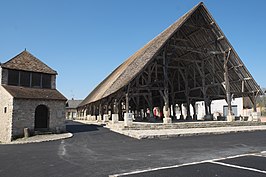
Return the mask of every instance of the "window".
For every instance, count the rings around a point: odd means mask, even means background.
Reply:
[[[51,88],[51,76],[47,74],[42,74],[42,88]]]
[[[25,87],[42,88],[46,88],[50,89],[51,88],[51,84],[52,76],[49,74],[40,73],[24,71],[10,70],[8,70],[8,85],[21,86]]]
[[[30,72],[21,71],[20,74],[20,84],[21,86],[30,87]]]
[[[7,107],[4,107],[4,113],[7,113]]]
[[[30,86],[34,87],[38,87],[36,88],[41,87],[41,74],[39,73],[32,73],[32,85]]]
[[[19,85],[19,71],[13,70],[8,70],[8,85],[17,85],[15,86]]]

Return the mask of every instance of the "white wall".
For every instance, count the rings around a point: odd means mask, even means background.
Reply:
[[[13,97],[1,86],[0,87],[0,141],[5,142],[10,142],[11,140],[12,130],[11,128],[12,122],[13,102]],[[6,113],[5,111],[6,108]]]

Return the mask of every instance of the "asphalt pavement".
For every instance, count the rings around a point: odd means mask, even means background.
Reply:
[[[150,169],[143,171],[138,171],[127,174],[113,175],[117,177],[119,176],[122,177],[166,177],[164,176],[171,177],[181,176],[190,177],[194,176],[197,177],[235,177],[239,176],[244,177],[254,177],[252,176],[261,177],[266,177],[266,157],[262,157],[257,155],[247,155],[239,157],[231,158],[227,158],[224,160],[211,160],[203,162],[194,162],[194,164],[187,164],[174,166],[170,167],[166,167],[154,169]],[[259,154],[261,153],[256,153]]]
[[[115,133],[98,125],[86,125],[69,121],[67,127],[68,131],[75,135],[69,139],[47,142],[30,144],[12,145],[0,145],[0,176],[9,177],[48,177],[46,176],[58,177],[109,176],[109,175],[125,173],[133,171],[181,164],[221,158],[240,154],[255,153],[266,150],[265,131],[238,133],[234,133],[219,135],[209,135],[185,137],[154,139],[148,139],[138,140]],[[195,173],[199,169],[213,169],[213,171],[221,171],[227,175],[231,170],[233,175],[235,169],[211,163],[203,163],[195,165]],[[172,172],[175,176],[179,176],[177,172],[168,170],[162,174],[167,177]],[[186,176],[186,170],[182,170],[179,175]],[[256,161],[253,163],[261,163],[260,160]],[[248,175],[247,171],[244,175]],[[188,167],[181,167],[184,169]],[[213,174],[209,171],[208,173]]]

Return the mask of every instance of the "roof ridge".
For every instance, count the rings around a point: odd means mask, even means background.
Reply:
[[[171,25],[161,32],[140,49],[137,51],[131,56],[125,60],[125,61],[122,65],[128,61],[132,56],[134,59],[134,55],[135,55],[142,52],[143,54],[141,55],[144,55],[147,50],[151,47],[153,47],[149,45],[155,40],[165,33],[179,22],[182,21],[175,29],[172,33],[173,34],[169,35],[167,39],[165,39],[165,41],[154,54],[150,59],[151,60],[161,48],[163,46],[164,46],[168,39],[172,37],[172,36],[176,31],[178,29],[183,25],[186,21],[194,12],[196,10],[200,7],[199,6],[203,5],[203,2],[200,2],[187,12],[180,17]],[[130,81],[128,81],[125,85],[129,83],[129,82],[135,78],[135,77],[140,71],[133,76]],[[126,68],[124,71],[120,73],[120,74],[117,78],[122,75],[126,72]],[[129,67],[135,60],[135,59],[131,61],[130,61],[128,65]],[[148,63],[148,62],[142,67],[143,69]],[[103,95],[104,96],[108,90],[106,90]],[[110,87],[115,83],[114,81]],[[141,51],[144,50],[143,52]]]
[[[57,74],[57,72],[50,67],[32,54],[28,51],[26,50],[24,50],[9,60],[2,64],[1,65],[3,68],[20,70],[36,72],[51,74]],[[24,63],[27,61],[31,61],[34,63]],[[31,66],[30,64],[34,65],[36,66]]]

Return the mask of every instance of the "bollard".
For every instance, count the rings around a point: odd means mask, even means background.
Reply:
[[[29,128],[24,128],[24,138],[26,138],[30,137],[30,135]]]

